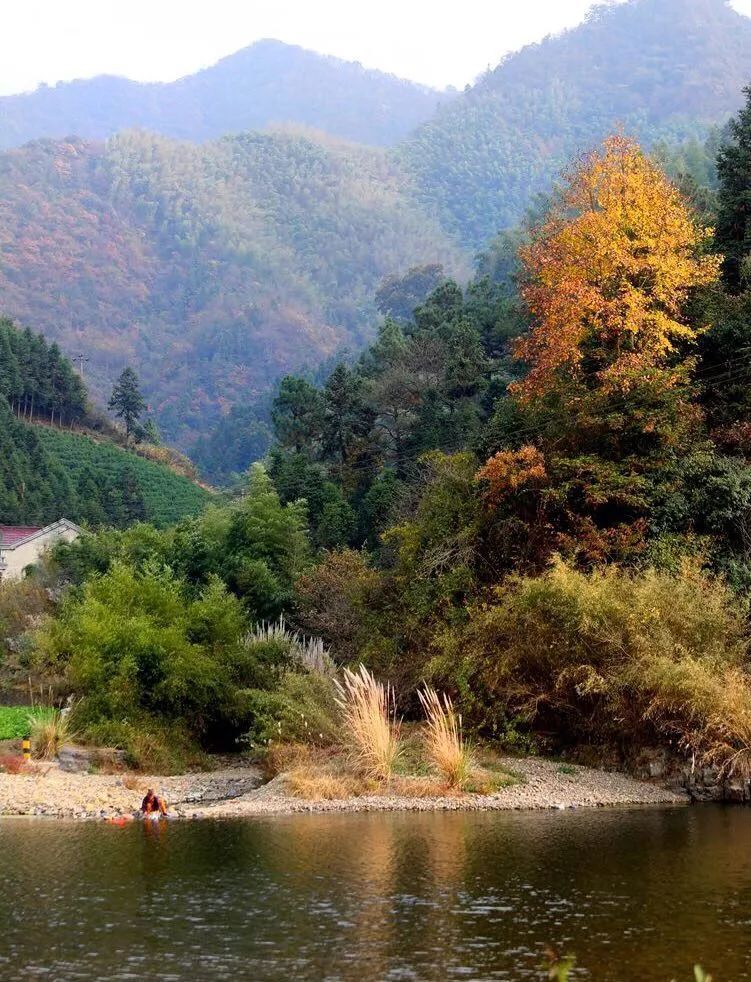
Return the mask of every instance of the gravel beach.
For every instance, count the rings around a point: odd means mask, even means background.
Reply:
[[[169,777],[156,777],[66,773],[55,765],[43,766],[35,774],[0,774],[0,815],[31,816],[85,820],[116,820],[131,817],[137,810],[146,788],[152,787],[167,798],[171,813],[178,818],[233,818],[260,815],[317,812],[560,809],[633,805],[688,804],[689,797],[655,784],[638,781],[621,774],[568,765],[536,758],[502,760],[501,764],[522,777],[520,782],[490,795],[459,795],[435,798],[412,798],[397,796],[370,796],[339,800],[311,801],[291,797],[285,790],[283,775],[264,785],[260,771],[253,767],[227,767],[208,772]]]

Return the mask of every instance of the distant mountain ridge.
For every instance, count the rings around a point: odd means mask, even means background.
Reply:
[[[262,400],[282,373],[310,368],[373,337],[378,318],[373,296],[382,277],[434,262],[459,279],[468,274],[471,258],[501,229],[518,223],[537,192],[548,192],[562,166],[620,127],[649,146],[700,137],[740,106],[743,87],[751,81],[751,19],[734,12],[724,0],[631,0],[596,7],[583,25],[509,56],[464,94],[453,97],[397,147],[382,149],[344,141],[323,132],[366,126],[370,142],[393,137],[412,111],[424,112],[435,92],[273,42],[264,42],[172,85],[146,87],[156,101],[137,121],[156,128],[165,121],[179,136],[202,140],[216,127],[253,124],[248,106],[265,121],[272,100],[280,116],[297,115],[297,123],[198,143],[137,131],[124,132],[103,143],[80,139],[39,140],[0,154],[0,311],[56,340],[67,354],[86,352],[91,389],[101,400],[125,363],[135,366],[164,434],[185,450],[234,409]],[[44,97],[79,100],[102,131],[115,126],[117,98],[92,103],[86,82],[0,102],[0,135],[12,119],[33,131]],[[379,136],[377,107],[399,104],[401,92],[405,101]],[[121,101],[130,112],[132,93],[127,82]],[[93,80],[121,92],[121,80]]]
[[[141,83],[110,75],[40,87],[35,92],[0,97],[0,149],[14,148],[37,138],[65,138],[104,139],[126,129],[141,128],[174,138],[201,142],[229,134],[285,123],[308,126],[351,141],[380,146],[394,144],[432,115],[440,103],[450,101],[451,95],[394,76],[277,41],[265,40],[254,44],[201,71],[169,83]]]
[[[702,134],[708,124],[722,122],[742,104],[742,88],[751,82],[751,19],[734,11],[725,0],[630,0],[624,3],[597,5],[582,25],[507,56],[497,68],[483,76],[473,88],[446,105],[408,139],[398,153],[415,176],[423,201],[438,209],[444,227],[471,248],[481,247],[498,229],[517,223],[535,192],[547,191],[562,165],[618,128],[650,145],[659,140],[678,141]]]

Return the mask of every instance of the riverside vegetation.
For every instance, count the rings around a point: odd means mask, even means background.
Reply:
[[[3,676],[77,696],[72,725],[87,741],[124,747],[133,764],[165,770],[185,766],[209,749],[264,748],[270,765],[330,785],[324,796],[415,777],[470,791],[509,779],[480,756],[483,742],[562,753],[588,747],[625,759],[626,751],[656,747],[738,779],[751,770],[751,697],[746,606],[751,469],[747,463],[749,415],[745,259],[751,104],[739,116],[718,159],[717,237],[637,144],[618,136],[572,166],[543,216],[496,243],[482,274],[464,290],[446,279],[407,317],[394,281],[387,292],[392,312],[358,362],[337,364],[321,387],[294,376],[283,379],[271,412],[277,442],[264,464],[253,465],[242,494],[162,531],[142,522],[59,547],[35,580],[2,589],[0,608],[18,631],[3,659]],[[428,717],[413,747],[401,744],[396,719],[417,720]],[[18,604],[37,603],[34,623],[24,626]],[[294,628],[267,626],[283,614]]]

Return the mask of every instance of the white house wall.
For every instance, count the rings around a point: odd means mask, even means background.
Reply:
[[[44,553],[54,545],[62,541],[69,543],[75,541],[79,534],[75,529],[62,527],[38,534],[31,540],[19,545],[13,549],[8,548],[0,550],[0,555],[7,565],[6,569],[0,574],[4,580],[22,579],[25,570],[28,566],[36,564]]]

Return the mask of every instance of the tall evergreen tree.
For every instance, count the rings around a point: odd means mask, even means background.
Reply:
[[[344,480],[344,473],[348,465],[354,464],[354,460],[372,430],[374,416],[372,411],[365,402],[361,377],[344,363],[339,363],[329,378],[324,389],[325,413],[323,431],[323,441],[324,451],[338,464],[340,477]]]
[[[716,227],[716,241],[719,251],[724,255],[723,274],[728,289],[733,293],[740,293],[751,270],[744,269],[745,263],[751,254],[751,86],[744,90],[746,94],[746,105],[730,123],[730,139],[718,152],[717,169],[719,181],[719,203]]]
[[[146,408],[146,403],[140,391],[138,378],[134,370],[128,366],[123,371],[114,386],[108,407],[117,417],[123,419],[127,438],[133,434],[140,418]]]
[[[273,403],[272,420],[276,436],[281,446],[300,452],[304,447],[312,447],[320,440],[323,423],[323,399],[318,389],[305,379],[287,375],[280,383],[279,391]]]

